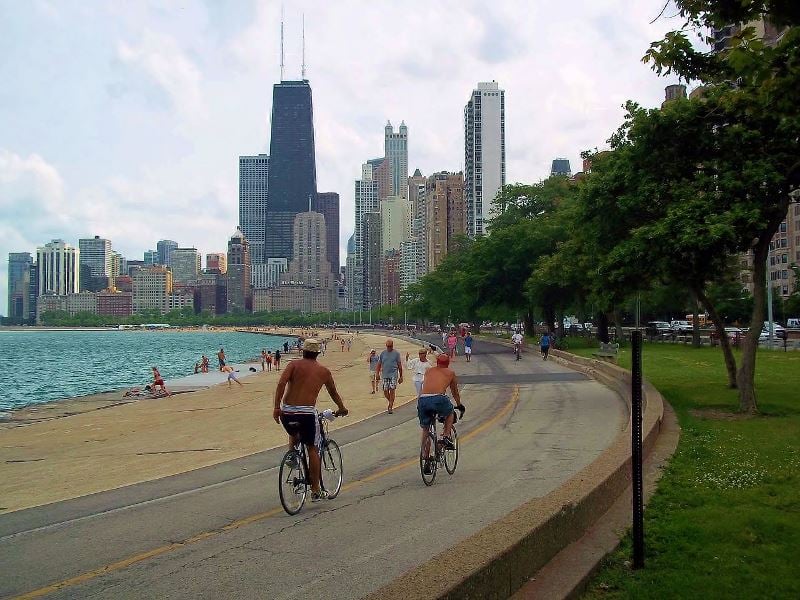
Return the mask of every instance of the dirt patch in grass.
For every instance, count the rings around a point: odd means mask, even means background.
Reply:
[[[708,420],[729,421],[736,421],[747,420],[760,417],[757,415],[753,415],[744,413],[732,412],[720,409],[707,408],[709,409],[690,409],[689,413],[696,418]]]

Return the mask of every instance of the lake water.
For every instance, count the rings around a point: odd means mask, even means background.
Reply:
[[[229,363],[243,362],[258,357],[262,348],[274,351],[286,341],[293,342],[297,338],[233,332],[192,331],[188,332],[158,331],[0,331],[0,411],[67,398],[134,386],[141,386],[152,381],[151,366],[157,366],[165,379],[193,374],[195,364],[203,354],[209,357],[211,369],[217,366],[216,352],[223,346]]]

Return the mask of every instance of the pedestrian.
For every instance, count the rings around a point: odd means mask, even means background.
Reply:
[[[542,336],[540,342],[540,348],[543,360],[547,360],[548,355],[551,343],[551,339],[547,331]]]
[[[227,373],[227,378],[229,389],[232,385],[232,381],[234,381],[243,387],[243,385],[235,375],[236,372],[233,367],[227,365],[222,368],[222,372]]]
[[[390,338],[386,340],[386,349],[381,353],[376,372],[379,379],[382,377],[382,385],[385,397],[388,403],[387,413],[392,415],[396,392],[397,385],[403,383],[403,369],[402,360],[399,352],[394,349],[393,344],[393,340]]]
[[[288,342],[284,342],[283,346],[284,350],[284,353],[288,353],[289,351],[289,346]]]
[[[220,350],[217,354],[219,365],[219,369],[221,372],[223,368],[226,364],[226,358],[225,353],[223,348],[220,348]]]
[[[262,349],[261,354],[261,362],[262,372],[266,371],[267,355],[266,349]]]
[[[448,354],[451,359],[454,359],[456,354],[457,338],[455,331],[456,330],[452,330],[447,338],[447,342]]]
[[[412,374],[412,380],[414,384],[418,401],[420,396],[423,383],[426,371],[434,365],[431,362],[427,360],[427,349],[423,347],[419,349],[417,358],[409,360],[409,353],[406,353],[406,367]]]
[[[375,394],[377,389],[378,382],[377,377],[377,366],[379,362],[379,357],[377,354],[375,349],[371,349],[370,354],[367,360],[369,366],[371,386],[372,388],[371,394]]]
[[[345,348],[346,342],[344,337],[340,338],[341,352],[345,352]]]
[[[208,373],[209,361],[208,357],[203,354],[201,360],[201,372],[204,373]]]
[[[352,343],[352,338],[348,338],[346,343],[347,351],[349,352],[351,351]]]
[[[467,331],[464,340],[464,351],[467,362],[471,362],[473,339],[471,335],[470,331]]]
[[[270,372],[272,371],[273,363],[274,358],[271,350],[267,352],[266,362],[267,364],[267,371]]]
[[[274,362],[276,370],[280,370],[280,366],[281,356],[280,350],[276,350],[275,353],[274,358]]]
[[[157,367],[153,365],[152,369],[153,375],[153,383],[151,389],[154,392],[156,387],[159,387],[162,393],[167,396],[171,395],[167,388],[163,379]]]

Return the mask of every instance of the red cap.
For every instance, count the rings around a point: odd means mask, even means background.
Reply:
[[[442,367],[448,367],[450,362],[449,356],[445,354],[441,354],[437,356],[437,366]]]

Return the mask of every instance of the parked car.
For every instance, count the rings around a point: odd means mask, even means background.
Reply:
[[[787,319],[787,328],[794,329],[800,329],[800,318],[791,318]]]
[[[786,329],[777,323],[773,323],[773,327],[774,337],[778,339],[786,339],[787,335]],[[759,337],[759,341],[764,341],[769,339],[769,325],[766,321]]]
[[[649,321],[645,329],[646,334],[650,336],[660,336],[666,334],[672,334],[673,332],[672,328],[669,323],[662,321]]]
[[[685,320],[674,320],[670,322],[670,326],[673,332],[678,333],[689,333],[693,330],[692,325],[689,321]]]

